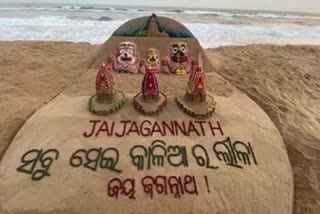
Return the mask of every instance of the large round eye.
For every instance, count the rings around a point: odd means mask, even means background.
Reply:
[[[129,49],[131,50],[128,50],[128,54],[133,54],[133,50]]]
[[[178,47],[174,47],[172,51],[173,53],[177,53],[179,50],[179,48]]]
[[[184,47],[180,47],[180,51],[183,53],[186,53],[186,48]]]
[[[125,51],[124,49],[120,49],[120,53],[122,54],[126,52]]]

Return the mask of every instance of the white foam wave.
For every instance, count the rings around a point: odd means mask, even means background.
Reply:
[[[124,22],[122,21],[114,21],[104,22],[92,20],[77,20],[69,19],[65,17],[51,17],[41,16],[43,17],[29,18],[0,18],[0,40],[4,41],[27,40],[37,40],[60,41],[88,42],[94,44],[99,44],[106,40],[116,29],[119,26]]]
[[[260,12],[254,13],[247,13],[227,12],[213,11],[207,10],[209,11],[203,10],[185,10],[184,12],[185,14],[194,15],[207,15],[225,17],[229,18],[232,17],[238,17],[257,18],[262,18],[281,19],[320,19],[320,16],[300,15],[279,14],[277,13]]]
[[[193,33],[199,40],[202,46],[207,47],[215,47],[229,45],[238,45],[257,44],[261,43],[266,44],[276,44],[280,45],[289,44],[309,44],[320,45],[320,27],[304,27],[293,25],[280,25],[272,27],[268,26],[251,26],[235,25],[213,24],[200,24],[188,23],[184,25],[186,25]]]
[[[72,19],[62,16],[42,16],[31,18],[0,18],[0,40],[4,41],[23,40],[37,40],[60,41],[88,42],[94,44],[101,44],[122,24],[127,20],[122,20],[100,21],[92,19]],[[199,40],[202,46],[206,47],[215,47],[227,45],[243,45],[256,43],[289,44],[313,44],[320,45],[320,27],[291,25],[263,26],[251,26],[223,24],[184,23]]]

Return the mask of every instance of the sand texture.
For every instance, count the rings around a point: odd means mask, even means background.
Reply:
[[[319,69],[320,47],[298,47],[290,46],[284,47],[255,45],[245,47],[229,47],[206,51],[207,55],[214,60],[218,59],[224,65],[224,69],[217,70],[224,78],[243,91],[259,104],[267,113],[281,133],[288,150],[294,173],[295,185],[295,213],[320,213],[319,196],[320,192],[319,181],[319,136],[319,95]],[[66,85],[70,85],[64,90],[64,96],[88,96],[94,93],[92,82],[85,80],[94,77],[94,71],[84,73],[93,61],[94,54],[97,48],[86,44],[23,42],[1,42],[0,65],[0,106],[7,111],[0,119],[0,140],[2,153],[25,120],[37,109],[52,100]],[[210,91],[216,96],[229,97],[234,95],[233,89],[221,78],[212,72],[208,77],[210,84]],[[158,78],[163,82],[162,89],[171,96],[184,93],[185,85],[180,82],[179,78],[173,75],[168,76],[162,75]],[[136,75],[128,75],[126,81],[120,73],[116,78],[119,87],[127,93],[136,93],[136,89],[140,86],[140,77]],[[12,73],[19,68],[22,74]],[[74,78],[83,73],[78,79]],[[67,73],[59,71],[70,71]]]
[[[71,210],[78,214],[95,213],[130,213],[157,213],[161,214],[178,213],[208,213],[212,214],[229,213],[259,213],[263,214],[272,213],[292,213],[293,187],[293,179],[288,157],[281,136],[269,118],[249,97],[238,91],[234,90],[231,96],[215,96],[219,104],[215,116],[202,122],[215,124],[220,122],[223,132],[217,131],[213,135],[208,125],[204,125],[205,136],[199,136],[193,131],[188,137],[180,133],[178,137],[170,134],[163,136],[157,132],[151,136],[146,137],[133,132],[129,136],[119,137],[114,135],[108,136],[105,132],[89,137],[84,137],[83,132],[90,133],[89,121],[95,120],[116,121],[114,130],[120,134],[124,131],[119,120],[135,121],[139,128],[147,119],[151,124],[159,122],[183,121],[188,124],[192,119],[178,108],[172,97],[169,97],[168,104],[158,117],[143,117],[133,108],[132,99],[134,95],[127,94],[128,102],[119,112],[108,116],[95,116],[88,112],[87,107],[88,96],[66,96],[63,92],[52,101],[37,111],[26,123],[18,133],[5,154],[0,166],[0,187],[3,191],[0,197],[0,202],[5,211],[13,214],[23,210],[27,211],[36,210],[43,213],[61,209]],[[152,162],[149,169],[146,157],[143,169],[139,169],[132,164],[131,151],[135,154],[140,154],[141,148],[133,150],[134,146],[142,146],[149,148],[155,140],[162,140],[167,148],[185,148],[188,166],[175,167],[169,163],[169,159],[164,158],[164,166],[159,166]],[[38,181],[32,181],[29,174],[17,173],[16,167],[20,165],[20,157],[27,151],[40,148],[45,149],[56,148],[59,152],[59,157],[52,165],[49,172],[50,176]],[[119,160],[114,168],[122,172],[100,168],[101,164],[94,171],[82,166],[72,167],[70,157],[80,148],[88,151],[93,148],[116,148],[119,153]],[[255,158],[249,157],[250,165],[245,165],[241,160],[236,167],[229,166],[216,158],[212,149],[216,142],[223,141],[229,137],[232,142],[241,141],[246,144],[250,142]],[[190,194],[186,192],[180,196],[176,196],[169,187],[167,194],[161,194],[154,189],[152,197],[145,189],[150,182],[145,176],[172,176],[170,182],[176,177],[195,176],[197,193]],[[108,186],[113,178],[127,179],[133,178],[135,183],[134,194],[127,196],[121,194],[118,198],[110,197]],[[199,145],[205,148],[208,153],[208,162],[212,168],[200,166],[192,154],[192,149],[197,145],[196,154],[202,157]],[[108,151],[103,157],[115,157],[115,152]],[[157,148],[154,153],[158,155],[164,154],[162,149]],[[238,149],[245,152],[245,146],[237,145]],[[193,185],[189,185],[185,191],[193,191]],[[218,145],[219,151],[225,151],[225,146]],[[209,188],[206,187],[204,176],[207,176]],[[178,163],[180,159],[173,158],[173,163]],[[95,156],[93,151],[90,155],[90,160]],[[84,154],[79,154],[86,163]],[[168,149],[168,154],[173,152]],[[77,165],[79,160],[74,160]],[[135,197],[130,200],[129,196]],[[127,188],[131,187],[128,183]]]
[[[320,213],[320,120],[320,47],[304,46],[288,46],[282,47],[267,45],[251,45],[246,47],[228,47],[216,49],[208,51],[210,56],[219,59],[221,63],[225,65],[225,69],[218,71],[221,75],[257,102],[260,106],[269,116],[275,124],[280,132],[285,142],[293,169],[295,184],[295,194],[294,213],[301,214],[309,213],[312,214]]]
[[[0,120],[0,158],[8,144],[28,117],[34,113],[39,108],[54,98],[57,94],[61,92],[64,87],[69,84],[82,73],[86,71],[91,63],[91,59],[95,53],[95,47],[85,43],[79,43],[79,44],[64,42],[0,42],[0,107],[2,110]]]

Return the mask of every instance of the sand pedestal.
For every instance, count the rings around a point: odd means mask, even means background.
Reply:
[[[176,102],[180,109],[190,116],[199,119],[203,119],[208,118],[212,116],[216,108],[217,103],[216,102],[213,97],[214,96],[208,95],[206,97],[206,101],[202,103],[193,102],[189,102],[186,97],[186,95],[182,95],[178,97],[176,97]]]
[[[136,110],[145,115],[150,116],[157,115],[164,109],[167,104],[167,99],[166,95],[160,92],[159,94],[159,98],[157,100],[153,101],[145,101],[143,98],[143,94],[141,93],[137,94],[134,98],[134,100],[133,104],[136,109]]]
[[[89,111],[98,115],[108,115],[108,114],[116,112],[122,108],[126,101],[126,98],[123,92],[120,91],[116,91],[114,95],[114,99],[112,101],[108,102],[99,102],[98,99],[97,95],[92,96],[88,101]]]

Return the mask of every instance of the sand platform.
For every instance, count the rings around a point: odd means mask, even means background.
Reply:
[[[134,94],[128,95],[128,102],[118,113],[106,116],[97,116],[87,110],[88,96],[69,96],[62,94],[36,112],[26,123],[18,133],[5,154],[0,165],[0,213],[124,213],[218,213],[292,213],[293,181],[290,164],[282,139],[277,130],[265,113],[251,100],[242,93],[236,91],[229,97],[215,96],[218,104],[214,117],[206,120],[196,120],[183,113],[177,106],[173,97],[168,97],[167,109],[155,117],[146,117],[136,112],[132,105]]]

